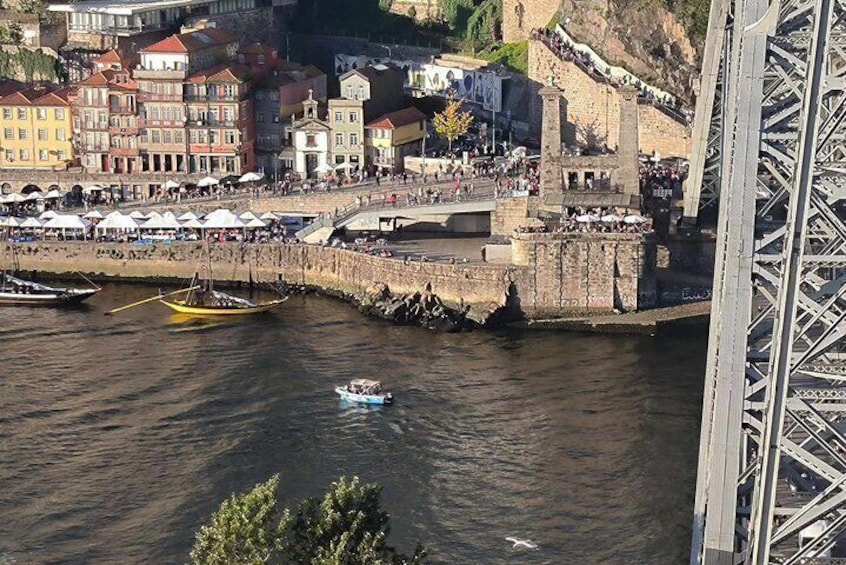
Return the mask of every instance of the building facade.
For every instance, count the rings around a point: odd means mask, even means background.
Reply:
[[[72,120],[69,99],[70,89],[53,90],[43,87],[23,87],[12,92],[4,92],[0,100],[0,131],[2,131],[2,151],[0,151],[0,167],[10,169],[36,169],[63,170],[74,157],[72,138]]]
[[[350,171],[355,171],[365,166],[364,124],[365,122],[363,101],[341,98],[328,100],[328,122],[332,131],[331,148],[333,166],[347,163],[351,165]]]
[[[328,121],[319,119],[319,103],[310,95],[307,100],[303,102],[304,109],[302,118],[293,120],[294,171],[302,178],[318,178],[334,169],[331,162],[331,126]]]
[[[427,116],[415,107],[411,107],[389,113],[365,125],[365,142],[368,160],[382,170],[397,173],[404,171],[404,157],[409,156],[417,156],[421,154],[422,142],[426,134],[426,125]]]

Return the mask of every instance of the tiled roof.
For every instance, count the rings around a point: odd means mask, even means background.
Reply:
[[[250,77],[250,69],[242,65],[222,65],[213,68],[200,71],[187,78],[188,82],[196,84],[209,83],[224,83],[228,82],[235,83],[246,82]]]
[[[72,87],[66,88],[51,92],[48,93],[34,101],[32,105],[41,106],[69,106],[68,96],[72,91]]]
[[[425,120],[428,117],[414,106],[386,114],[367,124],[365,128],[394,129],[407,125]]]
[[[5,93],[4,89],[0,89],[0,105],[5,106],[68,106],[68,95],[71,89],[65,88],[60,90],[52,91],[48,88],[43,86],[31,87],[25,86],[13,92]]]
[[[396,73],[401,71],[391,63],[383,64],[371,65],[357,69],[353,69],[345,73],[338,78],[342,80],[354,74],[357,74],[371,81],[388,73]]]
[[[171,36],[167,38],[141,50],[142,53],[188,53],[202,50],[211,47],[236,42],[237,38],[229,33],[219,29],[213,28],[206,28],[201,30]]]
[[[132,79],[128,71],[117,71],[110,69],[105,69],[91,75],[91,76],[75,84],[77,86],[108,87],[112,89],[128,90],[130,91],[138,89],[137,82]],[[127,82],[117,82],[116,78],[120,75],[128,77]]]

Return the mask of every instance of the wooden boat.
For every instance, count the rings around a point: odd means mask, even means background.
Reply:
[[[359,403],[379,405],[385,405],[393,403],[393,394],[390,392],[383,392],[381,382],[364,379],[352,379],[349,384],[335,388],[335,392],[340,395],[343,400]]]
[[[21,279],[4,272],[0,287],[0,305],[52,306],[72,305],[80,303],[101,291],[99,287],[84,289],[57,287],[53,287]]]
[[[247,300],[214,290],[210,291],[191,293],[183,300],[172,300],[160,299],[162,303],[178,313],[199,316],[247,315],[271,311],[281,305],[288,297],[261,304],[255,304]],[[203,297],[198,299],[198,295]]]

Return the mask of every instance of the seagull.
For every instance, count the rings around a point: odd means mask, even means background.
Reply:
[[[539,546],[533,542],[529,540],[524,540],[513,537],[506,537],[505,540],[514,543],[513,548],[518,548],[518,547],[535,550],[539,550]]]

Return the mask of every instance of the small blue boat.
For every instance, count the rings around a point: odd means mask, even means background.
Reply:
[[[335,392],[339,394],[343,400],[359,403],[377,405],[386,405],[393,403],[393,396],[391,392],[383,392],[381,382],[364,379],[353,379],[349,384],[335,388]]]

